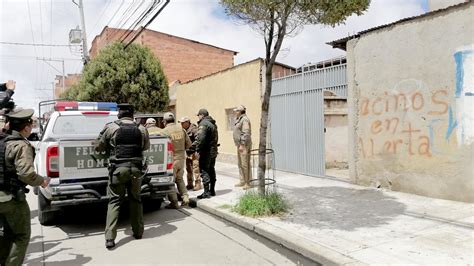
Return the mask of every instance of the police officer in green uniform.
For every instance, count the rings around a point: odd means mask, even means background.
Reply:
[[[200,109],[197,115],[199,119],[198,126],[198,130],[195,141],[194,141],[190,150],[194,151],[199,161],[199,166],[204,188],[204,192],[200,195],[196,197],[199,199],[209,198],[216,195],[215,190],[216,178],[215,167],[215,163],[218,152],[218,131],[216,121],[211,117],[206,109]]]
[[[31,133],[33,126],[33,122],[31,118],[34,112],[31,108],[9,112],[6,116],[9,135],[0,132],[0,216],[1,222],[0,227],[3,227],[3,236],[0,236],[0,265],[21,265],[24,259],[30,238],[31,231],[29,206],[26,200],[27,185],[47,187],[50,179],[39,175],[35,172],[33,163],[34,159],[34,149],[26,139]]]
[[[140,192],[141,192],[143,169],[143,151],[149,149],[150,145],[149,136],[147,130],[142,126],[133,121],[133,107],[128,104],[120,104],[118,116],[119,120],[107,124],[101,132],[95,143],[95,150],[99,152],[108,151],[110,155],[109,162],[109,179],[107,193],[110,198],[108,207],[105,232],[106,248],[110,249],[115,247],[115,240],[117,233],[117,224],[121,205],[127,193],[130,204],[130,216],[133,234],[136,239],[141,239],[144,231],[143,214],[143,210]]]

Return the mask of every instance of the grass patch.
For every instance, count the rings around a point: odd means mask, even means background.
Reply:
[[[281,214],[286,213],[289,207],[287,203],[285,198],[279,193],[275,191],[271,191],[262,196],[258,192],[254,191],[248,191],[240,197],[238,203],[234,206],[232,210],[244,216],[256,217],[277,215]]]

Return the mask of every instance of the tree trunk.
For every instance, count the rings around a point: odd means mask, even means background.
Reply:
[[[271,92],[272,88],[272,68],[273,64],[269,63],[266,63],[265,80],[265,90],[262,102],[261,115],[260,127],[259,150],[258,178],[259,182],[259,186],[258,188],[259,194],[264,195],[265,193],[265,185],[266,159],[267,137],[268,119],[269,115],[268,113],[269,109]]]

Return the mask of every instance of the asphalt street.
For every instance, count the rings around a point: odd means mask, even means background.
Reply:
[[[113,265],[121,264],[172,265],[275,265],[313,265],[313,262],[247,230],[236,226],[196,209],[189,208],[177,210],[170,210],[166,209],[154,210],[148,205],[144,212],[145,233],[142,240],[134,240],[128,221],[127,209],[123,209],[116,241],[117,245],[115,249],[109,251],[104,247],[105,242],[103,232],[106,214],[106,205],[91,205],[70,207],[64,210],[56,226],[41,226],[38,221],[36,196],[31,192],[28,196],[31,212],[32,234],[28,252],[25,261],[26,265],[77,265],[90,264]]]

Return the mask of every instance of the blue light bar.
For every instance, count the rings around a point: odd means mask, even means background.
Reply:
[[[111,102],[98,102],[97,105],[97,110],[104,111],[117,111],[118,109],[117,103]]]

